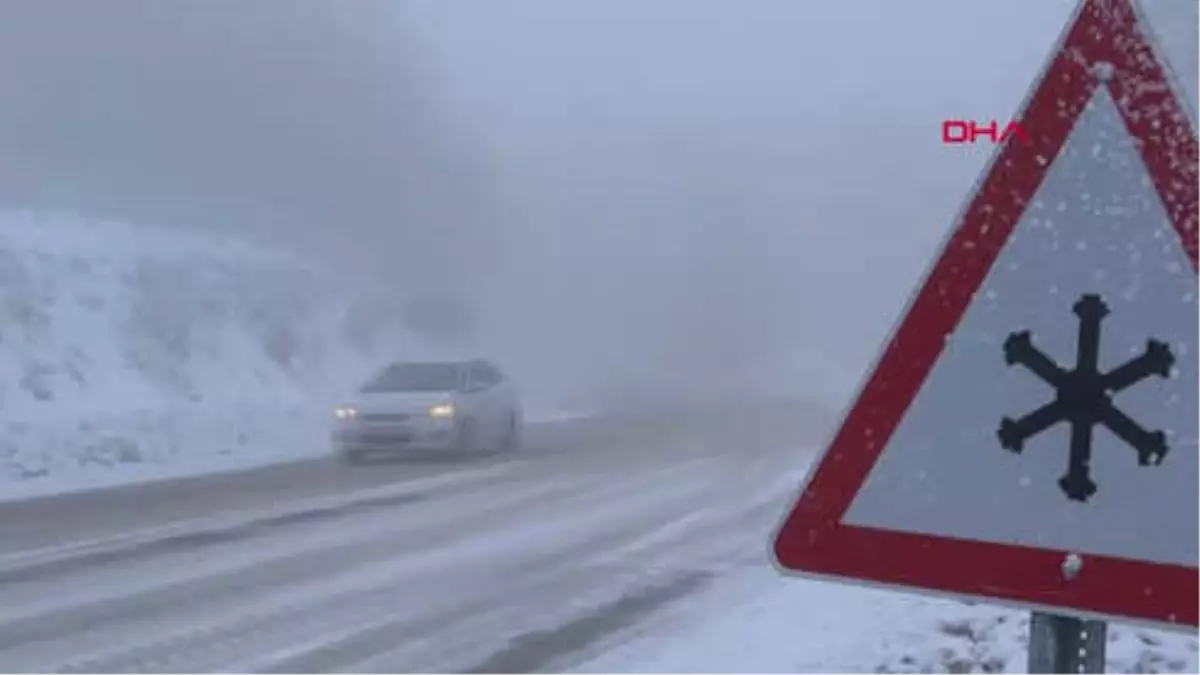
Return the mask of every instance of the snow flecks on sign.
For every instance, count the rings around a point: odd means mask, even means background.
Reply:
[[[1053,483],[1061,471],[1052,448],[1061,439],[1030,441],[1038,449],[1024,454],[1019,462],[1003,456],[953,452],[927,448],[929,438],[943,439],[945,448],[991,448],[995,443],[988,424],[996,410],[1018,413],[1046,394],[1017,373],[1004,372],[1001,354],[976,337],[1004,335],[1018,327],[1035,328],[1036,340],[1060,361],[1072,355],[1077,332],[1070,315],[1071,304],[1083,294],[1099,293],[1108,299],[1115,317],[1105,326],[1106,342],[1100,348],[1103,363],[1112,366],[1122,361],[1118,355],[1135,346],[1140,350],[1149,336],[1183,343],[1196,341],[1195,312],[1164,310],[1162,302],[1191,292],[1196,281],[1160,202],[1139,193],[1137,177],[1146,172],[1130,142],[1120,142],[1098,162],[1087,153],[1065,152],[1057,161],[981,288],[981,302],[970,308],[958,327],[961,348],[945,354],[924,384],[919,401],[937,401],[938,414],[911,410],[891,440],[895,449],[911,445],[912,457],[936,458],[931,484],[954,486],[949,467],[962,469],[958,477],[978,475],[979,485],[939,494],[937,508],[931,508],[928,494],[913,494],[911,504],[891,491],[886,499],[871,486],[890,472],[907,473],[895,454],[884,453],[847,516],[852,523],[904,530],[900,516],[907,513],[909,522],[940,523],[949,529],[923,529],[959,537],[1022,542],[1016,529],[984,535],[980,528],[1005,509],[1004,487],[1032,474],[1036,483],[1025,491],[1027,505],[1038,504],[1046,524],[1071,538],[1094,526],[1096,535],[1116,529],[1138,534],[1140,526],[1106,497],[1099,509],[1113,509],[1113,518],[1094,521],[1086,527],[1069,517]],[[1124,124],[1109,94],[1099,91],[1066,147],[1089,148],[1097,142],[1110,144]],[[1172,415],[1158,395],[1158,386],[1124,391],[1120,400],[1151,429],[1168,428]],[[1195,483],[1195,456],[1182,448],[1172,456],[1172,472],[1160,477],[1175,490]],[[1110,464],[1127,451],[1106,435],[1096,440],[1107,463],[1096,470],[1114,476],[1129,475],[1138,486],[1151,479]],[[972,381],[996,382],[997,387],[979,391],[981,417],[966,422],[976,408],[965,404],[960,393]],[[1195,561],[1194,548],[1163,541],[1162,559],[1182,563]],[[1054,227],[1045,227],[1049,205],[1066,202],[1068,208],[1054,213]],[[1123,206],[1115,213],[1097,219],[1095,211],[1111,204]],[[1151,501],[1165,499],[1161,490],[1147,489]],[[952,371],[952,363],[962,363],[963,371]],[[1165,334],[1149,335],[1143,326]]]
[[[1195,288],[1195,217],[1195,138],[1137,26],[1129,1],[1085,2],[1022,112],[1022,122],[1039,126],[1034,147],[1006,144],[980,184],[844,423],[843,433],[873,418],[896,426],[879,450],[853,444],[851,433],[837,434],[776,538],[775,552],[782,567],[801,573],[850,578],[1134,618],[1195,626],[1196,515],[1179,505],[1195,501],[1197,460],[1194,446],[1172,445],[1168,470],[1142,470],[1166,455],[1164,430],[1196,423],[1195,363],[1179,361],[1184,376],[1122,391],[1118,407],[1084,380],[1095,370],[1114,388],[1136,372],[1113,357],[1136,341],[1155,351],[1168,344],[1197,342],[1195,312],[1174,300]],[[993,255],[971,260],[961,243],[993,208],[1010,224],[984,248]],[[1059,589],[1062,548],[1090,556],[1081,582],[1047,595],[1046,587]],[[1021,356],[989,347],[984,335],[1035,338]],[[1098,59],[1117,65],[1107,87],[1081,74]],[[1066,205],[1050,228],[1029,225],[1056,201]],[[1059,391],[1004,370],[1017,361]],[[1069,439],[1059,417],[1064,405],[1079,413]],[[1090,417],[1102,412],[1110,434],[1090,434]],[[953,349],[943,350],[936,341],[950,324],[956,332]],[[917,467],[927,471],[921,492],[904,481]],[[965,280],[957,305],[945,303],[946,291]],[[1065,361],[1075,358],[1079,377],[1067,382]],[[1091,478],[1104,487],[1084,509],[1080,504],[1092,496]],[[1098,317],[1112,309],[1100,341]],[[1144,583],[1167,591],[1143,595]],[[997,301],[979,301],[994,289]],[[1166,400],[1184,401],[1167,411]]]

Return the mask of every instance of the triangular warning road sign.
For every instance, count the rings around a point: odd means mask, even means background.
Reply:
[[[980,598],[1071,614],[1196,626],[1198,610],[1198,340],[1197,287],[1198,161],[1195,131],[1130,0],[1084,0],[1019,117],[1029,142],[1013,137],[1001,147],[827,450],[820,458],[774,540],[775,561],[785,571]]]

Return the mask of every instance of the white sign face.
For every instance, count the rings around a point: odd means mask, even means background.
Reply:
[[[1198,444],[1198,322],[1197,277],[1108,90],[1100,86],[948,344],[845,516],[845,524],[964,539],[1056,549],[1192,567],[1197,565],[1200,523],[1196,509],[1200,459]],[[1073,375],[1079,357],[1086,373],[1089,336],[1080,336],[1081,325],[1099,326],[1095,368],[1101,376],[1146,354],[1149,339],[1162,343],[1150,358],[1121,371],[1121,388],[1111,395],[1112,409],[1091,423],[1062,419],[1047,428],[1029,415],[1065,395],[1063,408],[1045,410],[1045,422],[1092,407],[1070,404],[1096,390],[1094,383]],[[1099,296],[1082,304],[1107,308],[1103,318],[1077,316],[1074,307],[1086,296]],[[1082,453],[1072,462],[1073,428]],[[1164,369],[1171,360],[1168,378],[1147,371]],[[1156,442],[1167,446],[1157,465]],[[1011,335],[1028,331],[1028,343]]]

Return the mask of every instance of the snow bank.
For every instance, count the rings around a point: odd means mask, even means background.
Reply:
[[[416,346],[352,281],[312,263],[226,238],[61,217],[0,214],[0,497],[239,466],[324,452],[330,401],[385,359],[399,357]]]
[[[756,569],[737,575],[663,619],[672,624],[613,649],[574,670],[578,672],[674,673],[849,672],[913,673],[1026,672],[1027,613],[986,605],[972,605],[905,593],[782,577],[764,563]],[[1197,634],[1165,632],[1120,624],[1109,626],[1108,673],[1198,672]]]

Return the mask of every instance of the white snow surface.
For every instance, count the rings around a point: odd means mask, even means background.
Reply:
[[[987,604],[971,604],[895,591],[785,577],[764,564],[733,577],[664,618],[663,631],[650,627],[637,637],[572,669],[579,673],[764,673],[768,672],[1027,673],[1028,613]],[[1171,673],[1200,671],[1197,634],[1168,632],[1133,625],[1109,624],[1106,673]]]
[[[329,413],[335,399],[388,359],[421,356],[423,347],[373,307],[369,284],[308,261],[231,238],[176,229],[148,228],[55,215],[0,212],[0,500],[179,475],[240,468],[327,452]],[[536,420],[559,413],[534,408],[528,415]]]

